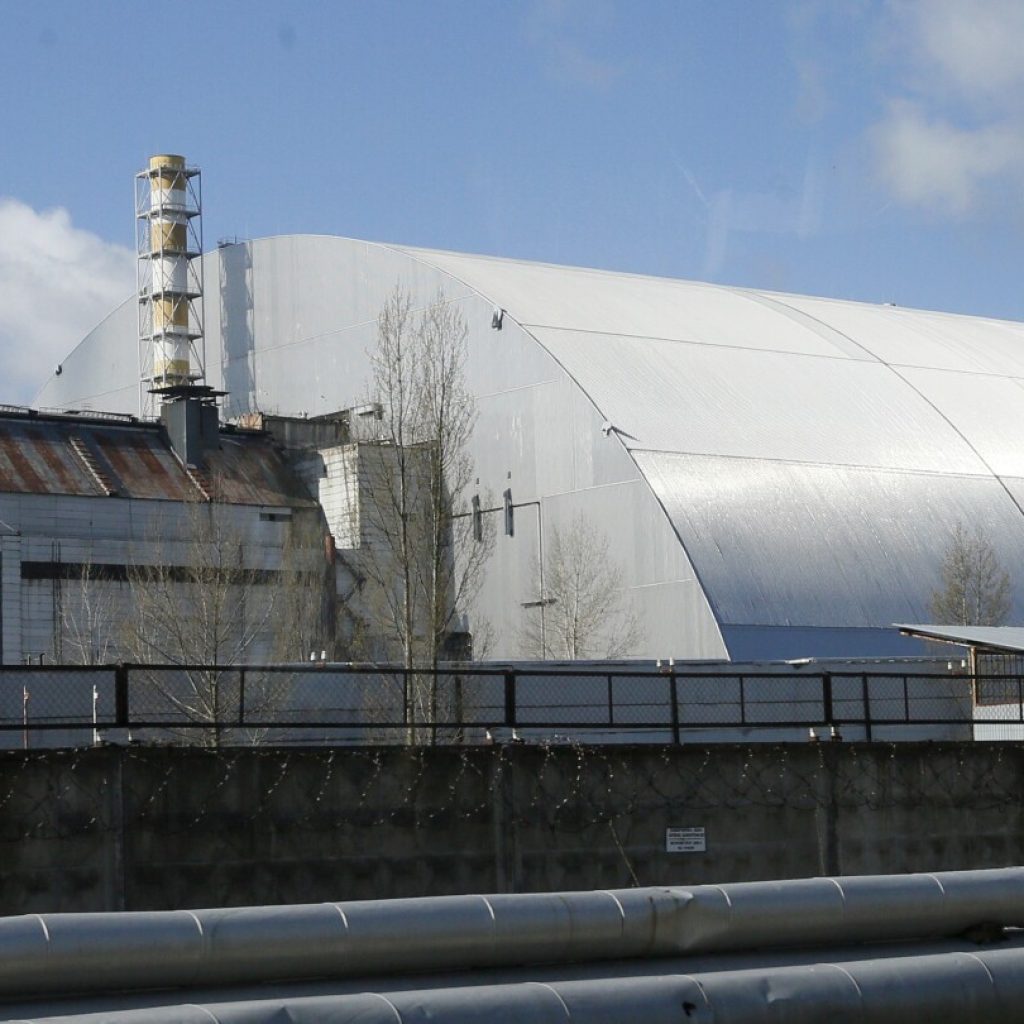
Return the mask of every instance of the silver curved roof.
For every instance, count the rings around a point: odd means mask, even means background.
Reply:
[[[960,520],[985,532],[1008,569],[1024,562],[1024,324],[468,255],[386,246],[322,236],[294,236],[250,242],[230,288],[235,247],[207,257],[207,310],[210,380],[264,408],[315,413],[342,406],[362,389],[375,312],[397,281],[423,297],[440,287],[469,312],[474,382],[489,411],[481,422],[490,435],[477,457],[503,464],[510,446],[533,445],[532,468],[516,463],[517,484],[537,497],[587,493],[610,516],[614,509],[597,490],[638,479],[667,517],[681,556],[669,575],[692,618],[705,603],[715,621],[702,632],[701,653],[748,657],[816,653],[887,653],[893,648],[858,649],[854,632],[844,633],[847,650],[824,650],[812,641],[817,631],[862,630],[878,639],[893,621],[924,621],[951,527]],[[90,335],[39,393],[40,405],[91,404],[133,411],[135,304],[129,301]],[[574,414],[565,460],[543,448],[557,432],[545,419],[568,400],[561,379],[583,404]],[[518,340],[489,331],[490,307],[501,306]],[[804,637],[802,649],[775,649],[765,632]],[[615,427],[604,449],[589,436],[593,421]],[[652,556],[635,535],[622,547],[635,562]],[[658,632],[659,645],[671,639],[671,619]],[[644,654],[686,653],[660,645]],[[704,600],[681,594],[696,585]]]

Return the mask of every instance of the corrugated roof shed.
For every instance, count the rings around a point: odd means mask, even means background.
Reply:
[[[988,626],[913,624],[896,624],[895,628],[909,636],[996,651],[1020,654],[1024,652],[1024,627],[1016,626]]]

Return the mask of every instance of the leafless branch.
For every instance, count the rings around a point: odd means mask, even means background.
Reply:
[[[555,529],[547,549],[544,567],[544,593],[536,604],[525,609],[519,639],[524,656],[542,660],[555,659],[619,658],[633,652],[644,637],[640,622],[625,597],[620,567],[610,558],[608,538],[583,516],[577,516],[567,530]],[[540,565],[534,564],[534,578],[540,579]]]

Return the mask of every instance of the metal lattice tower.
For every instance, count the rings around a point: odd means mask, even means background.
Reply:
[[[205,376],[202,209],[201,176],[199,168],[187,166],[184,156],[160,154],[149,159],[148,167],[135,175],[136,246],[139,318],[139,411],[141,417],[153,417],[158,392],[202,382]]]

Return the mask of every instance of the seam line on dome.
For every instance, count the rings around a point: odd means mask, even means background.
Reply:
[[[844,463],[832,461],[812,460],[805,460],[776,456],[727,454],[718,452],[634,447],[630,451],[640,455],[646,454],[678,456],[690,458],[723,459],[742,461],[842,469],[861,470],[871,473],[892,473],[909,475],[938,476],[944,478],[973,479],[998,479],[998,475],[993,472],[990,467],[981,460],[986,472],[973,473],[961,470],[936,470],[867,464]],[[1024,475],[1005,474],[1010,478],[1024,480]]]
[[[860,363],[879,364],[880,360],[873,357],[858,358],[847,355],[837,355],[829,353],[802,352],[793,350],[744,345],[735,343],[702,341],[689,338],[677,338],[644,334],[638,334],[523,322],[522,326],[529,330],[542,330],[559,331],[572,334],[589,334],[606,337],[694,346],[698,347],[801,357],[830,360],[843,363],[855,362]]]
[[[818,317],[792,306],[784,300],[754,290],[750,290],[745,293],[735,292],[751,302],[772,309],[793,323],[800,324],[805,329],[842,349],[828,337],[803,321],[809,321],[864,353],[873,361],[885,363],[880,357],[850,335]]]
[[[896,367],[890,366],[891,371],[910,388],[945,421],[963,442],[976,456],[998,482],[1020,514],[1024,518],[1024,508],[1009,488],[1001,475],[997,474],[989,463],[981,454],[975,446],[957,426],[948,415],[931,400],[912,382],[905,377]]]

